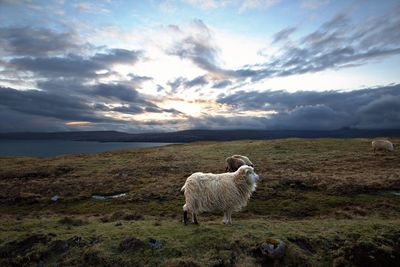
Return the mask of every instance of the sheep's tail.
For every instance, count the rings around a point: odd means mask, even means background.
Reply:
[[[180,191],[183,192],[185,191],[186,183],[185,183],[181,189]]]

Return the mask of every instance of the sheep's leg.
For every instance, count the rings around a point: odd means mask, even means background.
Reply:
[[[192,214],[192,218],[193,224],[199,225],[197,224],[199,224],[197,220],[197,216],[196,213],[193,212]]]
[[[223,222],[224,224],[228,224],[228,219],[227,212],[224,211],[224,217]]]
[[[227,216],[227,224],[232,224],[232,218],[231,220],[232,211],[228,211],[226,212]]]
[[[183,221],[184,225],[187,225],[189,220],[188,219],[188,213],[186,205],[186,203],[183,207],[183,212],[184,210],[183,215]]]

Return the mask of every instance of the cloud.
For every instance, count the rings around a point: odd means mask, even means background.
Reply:
[[[181,77],[177,78],[171,81],[168,81],[167,84],[171,89],[171,93],[176,93],[179,87],[187,81],[185,78]]]
[[[142,50],[138,50],[116,49],[109,49],[108,48],[107,53],[98,53],[94,55],[91,59],[93,61],[98,62],[102,64],[125,64],[132,65],[138,62],[139,60],[140,59],[144,57],[144,53]]]
[[[266,119],[264,118],[249,116],[233,116],[211,115],[204,115],[199,117],[189,117],[188,120],[190,128],[195,129],[210,129],[214,130],[235,129],[264,129],[265,127]]]
[[[303,8],[316,10],[329,4],[330,2],[330,0],[302,0],[301,3],[301,5]]]
[[[48,78],[67,77],[77,77],[89,79],[98,76],[98,72],[104,71],[106,73],[111,72],[113,64],[135,64],[144,56],[142,51],[119,49],[112,49],[104,53],[97,53],[91,57],[85,57],[73,54],[68,54],[64,56],[54,57],[21,57],[10,60],[9,67],[21,71],[29,71],[34,73],[37,75]]]
[[[285,130],[332,130],[347,127],[353,123],[352,115],[335,110],[330,107],[323,104],[319,104],[317,105],[299,106],[287,112],[282,112],[272,116],[272,118],[266,121],[265,127],[270,129]]]
[[[205,24],[202,20],[197,19],[192,22],[193,28],[191,32],[185,34],[184,38],[181,39],[174,43],[167,51],[168,54],[178,56],[183,59],[189,59],[196,65],[200,68],[208,71],[212,73],[220,73],[222,70],[218,66],[217,62],[218,52],[219,48],[214,44],[213,39],[213,35],[211,31]]]
[[[42,28],[35,28],[28,26],[22,27],[4,27],[0,28],[0,54],[11,56],[38,56],[57,55],[75,51],[80,51],[86,48],[87,44],[79,45],[79,38],[75,32],[56,32],[50,29]]]
[[[59,131],[65,131],[69,129],[65,126],[62,120],[47,117],[43,117],[35,115],[21,113],[0,105],[0,121],[2,122],[0,125],[0,132],[13,132],[34,131],[38,132]]]
[[[362,114],[364,115],[360,118],[359,127],[367,128],[398,128],[400,125],[400,94],[395,95],[393,94],[384,94],[365,105],[360,107],[357,111],[358,114]]]
[[[201,75],[203,76],[199,76],[191,80],[185,82],[184,85],[187,88],[189,88],[197,86],[203,86],[208,84],[208,80],[207,80],[205,75]]]
[[[318,92],[312,91],[300,91],[292,93],[285,91],[276,91],[248,92],[240,91],[230,95],[222,95],[217,100],[218,103],[227,105],[231,107],[232,112],[247,111],[273,111],[274,114],[265,119],[265,127],[276,129],[299,129],[322,130],[335,129],[343,127],[374,128],[400,128],[400,85],[395,85],[372,89],[365,89],[347,92],[331,91]]]
[[[382,16],[368,19],[362,24],[354,24],[347,14],[341,13],[324,23],[315,31],[299,38],[298,40],[283,44],[278,53],[270,57],[269,61],[263,64],[251,65],[236,70],[224,71],[234,77],[243,79],[250,78],[253,82],[267,78],[278,77],[300,74],[317,72],[329,69],[338,69],[362,65],[374,60],[400,54],[400,35],[398,30],[400,27],[400,18],[397,14],[397,9]],[[273,43],[279,43],[279,41],[285,40],[296,28],[285,28],[274,35]]]
[[[123,85],[117,84],[98,84],[93,87],[93,91],[91,93],[94,95],[103,97],[119,101],[128,102],[133,102],[144,101],[136,90]]]
[[[68,127],[64,124],[71,121],[89,122],[93,124],[84,126],[92,129],[108,129],[114,125],[119,125],[120,128],[127,129],[123,124],[128,124],[132,127],[137,126],[140,122],[121,119],[121,115],[132,115],[150,113],[167,113],[175,115],[180,115],[181,113],[174,109],[165,109],[161,108],[134,89],[124,85],[118,84],[83,85],[72,80],[65,80],[64,79],[41,83],[43,90],[18,90],[7,87],[0,87],[0,110],[4,111],[0,117],[5,122],[14,119],[14,123],[19,126],[12,127],[2,123],[0,127],[0,131],[43,131],[66,130],[73,129],[73,125]],[[62,85],[60,84],[64,84],[62,88],[54,88]],[[26,120],[30,122],[25,124]]]
[[[230,0],[186,0],[184,1],[192,5],[200,8],[205,10],[218,8],[223,7],[227,5],[233,1]]]
[[[206,75],[202,75],[196,77],[191,80],[187,80],[189,79],[183,77],[179,77],[173,80],[169,81],[167,83],[171,89],[171,93],[177,93],[179,89],[189,89],[193,87],[201,87],[206,85],[210,83],[209,82],[208,79]]]
[[[241,5],[239,11],[239,12],[243,12],[247,10],[254,9],[258,8],[267,9],[273,6],[278,4],[281,1],[279,0],[244,0]]]
[[[219,89],[226,88],[228,86],[232,84],[233,83],[229,80],[220,80],[222,81],[218,81],[214,83],[213,88]]]
[[[267,62],[255,64],[249,64],[237,69],[229,69],[221,67],[219,63],[219,49],[214,41],[213,34],[209,27],[200,20],[194,22],[194,30],[184,33],[183,38],[179,39],[174,44],[167,52],[171,55],[175,55],[191,61],[200,68],[207,71],[210,77],[217,80],[231,79],[236,80],[249,80],[253,82],[268,78],[279,77],[318,72],[329,69],[339,69],[362,65],[372,61],[400,54],[400,37],[398,29],[400,28],[400,18],[397,14],[396,9],[384,15],[367,19],[361,24],[357,24],[345,13],[340,13],[324,23],[314,31],[304,35],[295,40],[289,37],[297,30],[297,27],[288,27],[276,33],[273,37],[272,43],[280,45],[279,50],[269,57]]]
[[[290,36],[293,33],[298,29],[295,27],[288,27],[274,34],[272,43],[277,43],[282,41],[286,41]]]
[[[26,115],[37,115],[43,117],[53,118],[63,120],[80,121],[103,122],[115,120],[107,118],[96,113],[90,105],[82,99],[77,97],[65,95],[61,98],[60,95],[44,92],[37,90],[31,90],[21,91],[9,88],[0,87],[0,106]]]
[[[116,107],[111,110],[127,114],[136,114],[143,113],[144,111],[142,107],[133,105],[128,105],[126,106]]]
[[[73,6],[76,10],[80,12],[93,13],[99,14],[104,13],[110,13],[111,11],[103,6],[104,5],[89,3],[91,2],[83,2],[75,4]]]

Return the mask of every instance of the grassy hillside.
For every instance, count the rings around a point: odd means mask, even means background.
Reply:
[[[0,158],[0,262],[1,266],[37,265],[48,266],[58,265],[63,266],[89,265],[98,266],[247,266],[273,264],[261,255],[257,246],[268,238],[278,238],[287,243],[287,254],[274,266],[350,266],[396,266],[400,260],[400,152],[375,154],[371,151],[369,139],[284,139],[265,141],[203,142],[154,148],[127,150],[87,155],[83,154],[46,158],[6,157]],[[243,211],[233,214],[233,225],[222,225],[222,214],[211,213],[199,215],[200,226],[184,226],[181,222],[183,198],[179,191],[187,176],[196,171],[224,172],[225,168],[224,158],[233,154],[247,155],[254,162],[256,171],[262,179],[248,205]],[[109,194],[126,192],[128,196],[109,200],[92,200],[92,194]],[[58,194],[62,199],[54,204],[49,198]],[[394,143],[399,143],[400,139],[393,138]]]

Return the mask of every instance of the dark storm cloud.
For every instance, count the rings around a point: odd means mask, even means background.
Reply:
[[[349,126],[353,126],[354,121],[351,114],[346,113],[335,110],[328,106],[321,104],[318,105],[300,106],[289,111],[276,114],[271,119],[266,121],[265,126],[267,128],[291,130],[330,130],[337,129]]]
[[[123,84],[113,83],[111,84],[101,83],[94,85],[83,85],[80,80],[72,79],[56,79],[39,82],[37,83],[39,88],[52,94],[63,95],[75,96],[86,100],[87,101],[114,103],[133,103],[150,106],[155,105],[150,102],[141,94],[137,90],[131,86]]]
[[[29,71],[34,73],[42,77],[54,78],[61,77],[72,77],[91,78],[95,77],[97,71],[106,70],[108,69],[107,66],[91,60],[85,59],[83,57],[75,55],[70,55],[66,57],[44,57],[30,58],[32,57],[17,58],[10,61],[11,66],[15,68],[20,71]]]
[[[229,117],[220,115],[216,116],[205,115],[200,117],[192,117],[188,118],[188,122],[189,122],[192,128],[197,129],[253,129],[264,129],[267,121],[267,119],[258,117],[244,116],[237,116]]]
[[[23,114],[34,115],[59,119],[69,121],[81,121],[102,122],[111,121],[111,120],[96,113],[91,106],[82,99],[77,97],[65,95],[62,96],[41,91],[35,90],[30,90],[22,91],[9,88],[0,87],[0,106],[7,108],[10,110],[18,112]]]
[[[135,89],[127,87],[127,86],[116,84],[99,84],[93,87],[92,95],[93,94],[94,95],[112,99],[127,102],[134,102],[143,101],[139,94]]]
[[[246,111],[250,110],[259,111],[273,111],[277,112],[268,119],[265,124],[266,127],[284,129],[334,129],[344,127],[375,128],[400,128],[400,85],[393,85],[380,88],[359,90],[347,92],[329,91],[320,92],[310,91],[302,91],[291,93],[283,91],[246,92],[240,91],[228,96],[222,95],[216,100],[222,104],[226,104],[232,107],[232,110],[241,111]]]
[[[121,113],[130,114],[139,114],[144,112],[142,111],[144,111],[142,107],[133,105],[129,105],[127,106],[123,106],[114,108],[111,110],[116,111]]]
[[[67,128],[63,121],[58,119],[47,117],[43,117],[35,115],[21,113],[7,108],[0,105],[0,122],[1,120],[0,129],[1,132],[10,132],[33,131],[63,131],[67,130]]]
[[[138,62],[144,55],[143,51],[138,50],[136,51],[132,50],[120,49],[110,49],[105,53],[98,53],[91,58],[91,60],[99,63],[107,65],[108,64],[134,64]]]
[[[86,58],[78,55],[71,54],[61,57],[25,57],[12,59],[9,63],[9,68],[14,68],[20,71],[29,71],[34,73],[39,76],[49,78],[68,77],[93,78],[102,74],[97,74],[97,72],[104,71],[111,71],[110,65],[117,64],[135,64],[143,55],[143,51],[138,51],[119,49],[112,49],[105,53],[98,53],[91,57]]]
[[[68,130],[68,126],[64,123],[71,121],[83,121],[93,123],[90,129],[102,129],[113,124],[117,124],[121,126],[127,122],[110,116],[109,112],[118,112],[122,114],[136,114],[148,112],[179,114],[179,112],[173,109],[162,109],[147,99],[134,89],[123,85],[113,84],[101,84],[93,86],[85,86],[78,83],[77,87],[73,87],[74,83],[70,82],[71,90],[68,85],[58,90],[26,90],[22,91],[6,87],[0,87],[0,105],[2,124],[0,124],[0,131],[45,131]],[[49,86],[55,86],[65,80],[52,81],[51,85],[44,83],[43,84]],[[14,127],[4,123],[12,120]],[[119,107],[111,107],[117,104],[122,105]]]
[[[24,27],[0,27],[0,54],[15,56],[45,56],[51,54],[64,54],[67,52],[82,50],[88,44],[78,45],[78,38],[74,32],[55,32],[50,29],[40,28],[35,28],[26,26]]]

